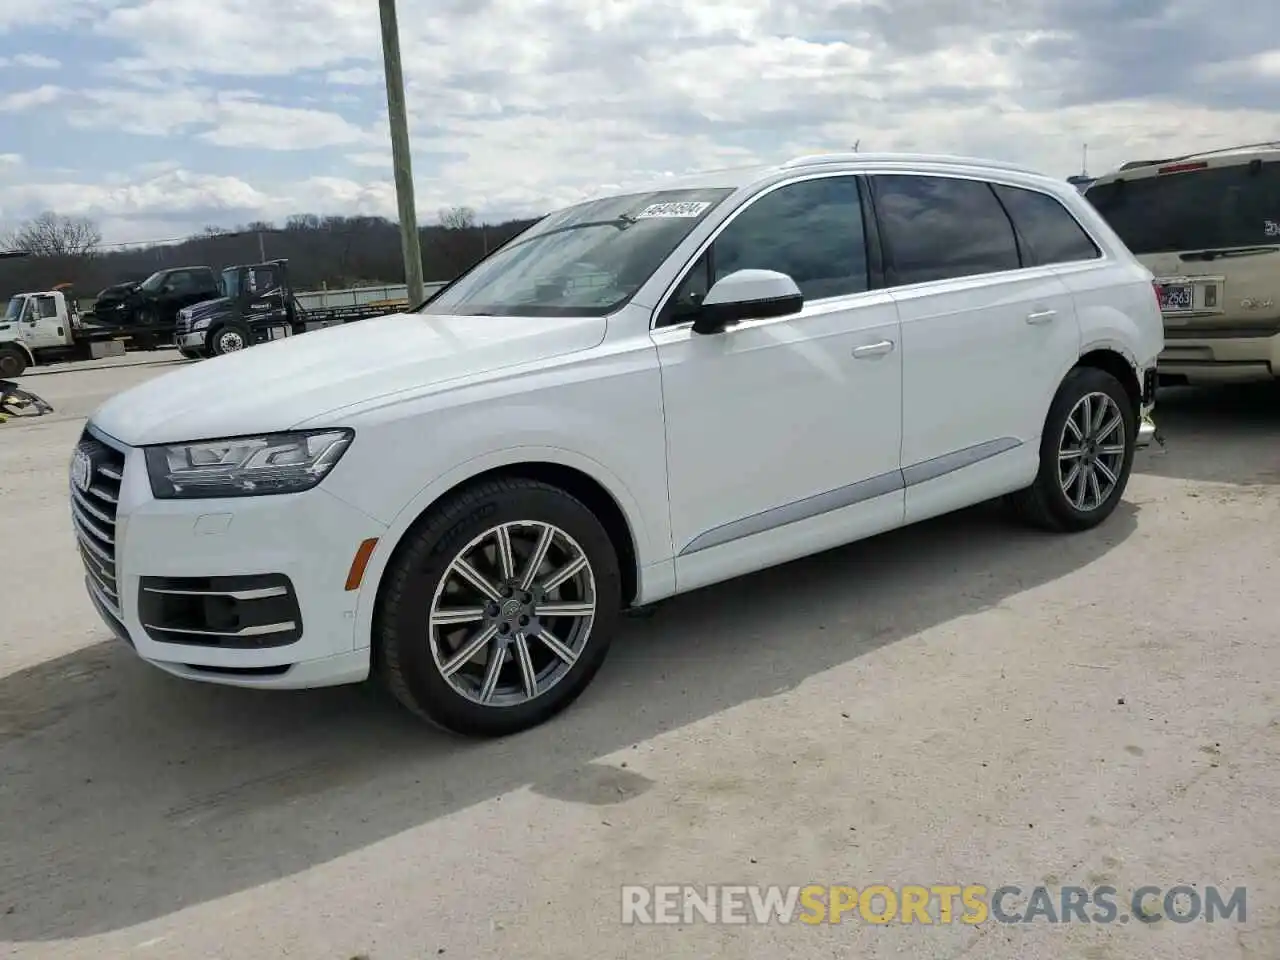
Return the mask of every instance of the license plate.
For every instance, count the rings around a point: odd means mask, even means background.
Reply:
[[[1159,289],[1159,302],[1161,311],[1181,311],[1190,310],[1194,307],[1193,285],[1161,285]]]

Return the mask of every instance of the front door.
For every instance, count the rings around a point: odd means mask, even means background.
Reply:
[[[58,297],[52,294],[44,294],[28,297],[23,321],[20,325],[23,340],[32,351],[67,345],[69,339],[69,334],[67,328],[68,320],[65,309],[59,310]]]
[[[903,499],[899,459],[901,436],[901,350],[896,307],[886,292],[870,291],[859,178],[846,175],[804,179],[769,190],[736,213],[691,268],[658,313],[653,336],[661,367],[667,435],[668,481],[677,581],[686,590],[895,526],[902,521]],[[689,317],[712,284],[729,273],[748,268],[777,270],[793,277],[807,300],[801,312],[792,316],[743,322],[711,336],[692,332]]]

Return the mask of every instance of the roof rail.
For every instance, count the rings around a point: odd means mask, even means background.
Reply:
[[[943,155],[890,152],[878,153],[844,152],[837,153],[806,155],[795,157],[781,164],[783,168],[794,168],[827,164],[858,162],[899,162],[917,164],[941,165],[954,164],[1027,173],[1039,173],[1034,169],[1022,164],[990,159],[956,155]]]
[[[1245,150],[1264,148],[1273,148],[1280,149],[1280,141],[1266,141],[1262,142],[1250,143],[1193,152],[1166,160],[1150,161],[1154,163],[1162,163],[1177,162],[1195,158],[1211,156],[1219,154]]]

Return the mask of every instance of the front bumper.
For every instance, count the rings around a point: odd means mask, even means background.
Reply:
[[[71,491],[73,524],[86,566],[86,589],[106,625],[144,660],[170,673],[187,678],[247,687],[296,688],[363,681],[369,670],[368,639],[356,637],[358,591],[344,589],[351,565],[362,540],[379,537],[386,527],[319,488],[301,494],[220,500],[157,500],[152,496],[142,450],[125,446],[89,427],[87,433],[123,457],[110,469],[120,474],[113,527],[102,502]]]
[[[198,330],[190,332],[180,333],[177,337],[177,344],[180,349],[195,350],[203,350],[206,344],[207,334],[207,330]]]

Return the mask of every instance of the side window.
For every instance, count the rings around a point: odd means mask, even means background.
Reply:
[[[261,267],[253,269],[248,272],[248,290],[251,295],[258,296],[265,296],[279,286],[279,274],[273,267]]]
[[[685,275],[659,321],[661,325],[689,320],[712,285],[722,277],[741,269],[765,269],[783,272],[795,280],[806,301],[857,293],[868,290],[868,263],[858,181],[854,176],[839,176],[803,181],[778,188],[757,199],[739,213]]]
[[[808,180],[779,188],[754,201],[729,224],[713,244],[714,281],[740,269],[768,269],[786,273],[795,280],[806,301],[867,291],[868,269],[858,182],[852,175]]]
[[[882,175],[874,177],[876,205],[890,270],[890,282],[897,286],[1018,269],[1021,265],[1017,243],[1011,223],[989,185],[979,181],[920,175]]]
[[[1017,228],[1022,239],[1030,249],[1024,251],[1024,262],[1028,265],[1043,265],[1097,259],[1101,253],[1076,220],[1056,198],[1036,191],[1000,185],[995,185],[994,189]]]
[[[166,279],[166,284],[171,287],[173,292],[180,295],[189,292],[192,288],[192,278],[190,272],[186,271],[177,271],[168,275]]]
[[[57,308],[56,299],[50,295],[36,298],[35,302],[36,316],[40,319],[53,319],[57,317]]]

